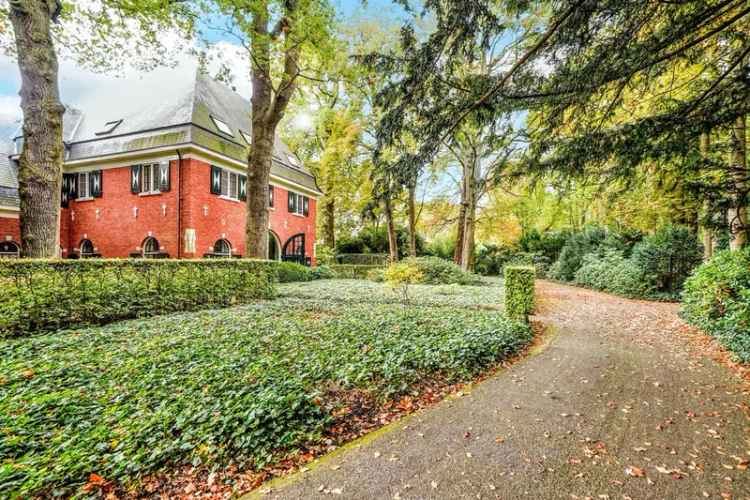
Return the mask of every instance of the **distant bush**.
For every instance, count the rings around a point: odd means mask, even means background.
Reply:
[[[694,268],[701,264],[703,257],[703,249],[695,234],[687,228],[670,226],[658,230],[655,234],[648,236],[633,249],[632,257],[634,261],[644,272],[655,280],[655,288],[660,292],[669,296],[677,296],[682,288],[684,282]]]
[[[543,255],[551,263],[557,260],[562,249],[571,233],[568,231],[546,231],[542,233],[535,229],[531,229],[522,233],[518,243],[519,249],[525,253]]]
[[[277,278],[280,283],[298,282],[311,281],[317,279],[311,268],[297,263],[289,262],[276,262],[274,266],[276,272]]]
[[[526,321],[529,314],[533,313],[534,307],[534,289],[535,269],[530,266],[507,266],[504,271],[505,303],[505,311],[507,316],[512,319]]]
[[[327,265],[319,265],[319,266],[312,268],[312,273],[313,279],[334,279],[338,277],[336,272],[332,268],[331,266]]]
[[[335,250],[337,254],[362,254],[373,253],[388,254],[389,248],[387,229],[384,225],[378,227],[369,227],[362,230],[355,236],[342,237],[337,240]],[[396,227],[396,234],[400,257],[404,257],[408,251],[409,233],[407,229],[402,227]],[[425,243],[421,236],[417,235],[416,242],[417,255],[423,255],[425,252]]]
[[[750,247],[738,252],[723,251],[716,254],[711,260],[697,268],[693,274],[686,280],[682,294],[682,315],[687,321],[714,336],[742,362],[750,364]]]
[[[513,256],[518,251],[510,247],[493,244],[480,244],[476,246],[475,263],[475,271],[479,274],[489,276],[494,276],[501,275],[504,266]]]
[[[435,238],[427,244],[425,250],[426,255],[438,257],[448,260],[452,260],[454,255],[456,244],[455,238],[451,237]]]
[[[316,260],[318,265],[330,265],[335,263],[335,254],[334,250],[330,247],[326,245],[316,245]]]
[[[575,274],[581,266],[585,255],[597,252],[601,243],[606,239],[608,233],[603,228],[595,227],[591,227],[579,233],[571,234],[567,239],[565,244],[561,250],[558,259],[549,271],[549,276],[555,279],[568,282],[573,281]]]
[[[102,324],[118,320],[151,316],[173,312],[225,307],[274,296],[274,263],[247,259],[157,260],[132,259],[84,259],[80,260],[0,260],[0,337],[20,336],[45,331],[95,324]]]
[[[386,273],[389,268],[397,264],[411,266],[421,274],[420,284],[449,284],[470,285],[482,283],[477,275],[463,271],[460,267],[449,261],[436,257],[419,257],[405,259],[397,263],[392,264],[386,268]],[[373,278],[380,280],[381,276],[374,274]]]
[[[650,280],[639,266],[631,260],[626,258],[618,252],[611,250],[602,256],[595,254],[589,254],[584,257],[582,267],[576,272],[574,280],[575,284],[620,295],[631,297],[645,297],[653,294],[653,287]]]
[[[470,285],[480,283],[479,276],[462,270],[460,267],[449,261],[435,257],[406,258],[404,262],[415,265],[423,275],[422,283],[427,284],[451,284]]]

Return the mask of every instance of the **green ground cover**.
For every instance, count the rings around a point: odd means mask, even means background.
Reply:
[[[142,475],[185,463],[219,466],[233,462],[254,467],[273,461],[297,446],[318,439],[328,423],[335,402],[326,398],[327,389],[361,389],[382,400],[408,392],[431,375],[454,381],[466,380],[521,349],[532,339],[528,327],[507,320],[498,312],[503,296],[498,282],[470,287],[446,286],[415,286],[415,305],[406,309],[384,285],[355,280],[330,280],[280,285],[280,298],[227,309],[182,313],[16,339],[0,340],[0,498],[76,494],[92,473],[135,489]]]

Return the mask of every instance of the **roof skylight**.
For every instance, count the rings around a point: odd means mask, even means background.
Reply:
[[[250,134],[249,134],[244,131],[240,131],[240,133],[247,144],[250,145],[252,144],[252,138]]]
[[[121,124],[123,119],[106,122],[101,131],[95,132],[95,135],[107,135],[111,133]]]
[[[232,130],[227,123],[213,116],[211,116],[211,118],[218,130],[223,133],[232,137],[234,136]]]

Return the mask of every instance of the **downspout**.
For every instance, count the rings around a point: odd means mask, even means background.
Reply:
[[[177,259],[181,258],[182,254],[182,227],[181,221],[182,215],[181,211],[182,199],[182,177],[181,173],[182,163],[182,153],[178,148],[176,151],[178,157],[177,170],[177,220]]]

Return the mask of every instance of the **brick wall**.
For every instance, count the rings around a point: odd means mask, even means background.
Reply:
[[[0,214],[0,240],[3,241],[10,240],[20,244],[20,227],[18,218],[10,217],[5,217]]]
[[[102,175],[102,197],[85,201],[71,201],[68,209],[61,210],[61,246],[70,254],[84,238],[92,241],[98,253],[105,257],[126,257],[139,250],[144,239],[150,235],[157,238],[163,250],[173,257],[178,256],[178,195],[180,182],[182,186],[180,225],[183,237],[181,257],[201,257],[210,251],[217,240],[227,239],[237,254],[246,255],[244,236],[246,215],[245,202],[226,199],[210,193],[210,164],[196,159],[184,159],[179,173],[176,160],[171,163],[171,191],[152,195],[139,195],[130,193],[130,167],[106,169]],[[288,190],[274,185],[275,206],[270,212],[271,230],[276,234],[282,247],[289,238],[299,233],[305,233],[306,256],[314,256],[316,201],[310,198],[309,215],[305,217],[289,213],[287,209]],[[186,230],[192,230],[194,237],[194,251],[189,252],[184,237]]]
[[[177,192],[176,183],[177,175],[176,162],[172,162],[171,175],[171,191],[152,195],[131,194],[129,167],[105,169],[102,173],[102,197],[84,201],[73,200],[69,204],[69,209],[62,209],[61,230],[68,228],[68,234],[61,234],[61,241],[67,241],[68,254],[78,247],[83,239],[91,240],[97,252],[104,257],[128,257],[131,253],[139,251],[143,242],[147,237],[152,236],[157,239],[163,251],[173,257],[177,256]]]
[[[227,239],[238,254],[246,256],[245,235],[246,211],[244,202],[226,199],[210,193],[210,164],[194,159],[185,159],[183,163],[183,230],[190,229],[195,230],[195,253],[184,253],[185,257],[201,256],[212,248],[218,239]],[[309,215],[305,217],[289,213],[287,209],[288,191],[280,186],[274,186],[274,207],[270,211],[270,227],[278,238],[282,247],[289,238],[299,233],[305,233],[306,255],[313,256],[315,233],[316,204],[314,199],[310,199]]]

